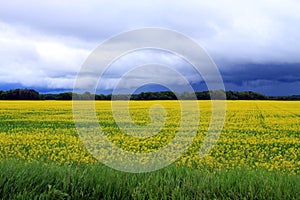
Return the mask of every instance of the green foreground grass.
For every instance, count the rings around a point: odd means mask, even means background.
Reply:
[[[88,165],[58,165],[49,163],[37,162],[27,162],[11,160],[0,161],[0,199],[298,199],[300,195],[300,176],[284,174],[279,172],[268,172],[264,170],[249,171],[245,169],[233,169],[229,171],[220,171],[212,173],[203,170],[178,167],[173,165],[155,172],[139,174],[133,174],[116,171],[100,164]]]

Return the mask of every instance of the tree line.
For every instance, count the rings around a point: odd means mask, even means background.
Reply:
[[[86,92],[82,94],[78,94],[70,92],[66,92],[55,94],[42,94],[32,89],[13,89],[6,91],[0,91],[0,100],[73,100],[71,99],[78,100],[136,100],[170,100],[183,99],[188,100],[192,99],[205,100],[216,99],[239,100],[300,100],[300,95],[286,96],[267,96],[256,92],[248,91],[241,92],[233,91],[226,91],[226,92],[218,90],[214,91],[195,92],[195,94],[186,92],[179,94],[170,91],[154,92],[142,92],[138,94],[134,94],[130,95],[126,94],[122,94],[114,95],[110,94],[106,95],[102,94],[93,94]]]

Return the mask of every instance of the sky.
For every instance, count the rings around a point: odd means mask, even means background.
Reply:
[[[159,27],[177,31],[193,39],[203,48],[216,64],[222,76],[226,90],[245,91],[254,91],[269,95],[287,95],[300,94],[300,0],[216,0],[212,1],[206,0],[177,1],[171,0],[158,1],[128,0],[124,1],[106,0],[79,1],[37,0],[11,0],[1,2],[0,11],[0,90],[7,90],[17,88],[32,88],[44,93],[72,91],[77,74],[88,57],[98,46],[111,37],[123,32],[146,27]],[[181,72],[196,88],[203,84],[203,79],[195,77],[195,73],[182,59],[167,53],[148,50],[134,53],[118,60],[108,71],[102,89],[106,91],[112,90],[123,73],[133,65],[153,62],[173,66]],[[164,81],[174,84],[174,77],[168,76],[161,72],[164,77]],[[139,74],[142,77],[150,74],[140,69]]]

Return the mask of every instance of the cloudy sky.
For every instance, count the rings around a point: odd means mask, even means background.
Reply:
[[[0,11],[0,90],[6,90],[14,88],[34,88],[43,93],[49,92],[72,91],[76,76],[82,65],[90,53],[105,40],[122,32],[145,27],[160,27],[175,30],[192,38],[205,49],[217,65],[221,73],[226,89],[239,91],[250,90],[260,92],[269,95],[285,95],[300,94],[300,1],[296,0],[212,0],[176,1],[172,0],[156,1],[129,0],[123,1],[104,0],[86,1],[67,1],[11,0],[1,2]],[[193,72],[179,59],[165,53],[150,52],[148,51],[129,56],[116,62],[115,69],[110,71],[104,86],[106,90],[112,89],[119,76],[130,63],[137,64],[142,60],[146,62],[159,62],[175,66],[197,85]],[[170,77],[170,84],[175,81]]]

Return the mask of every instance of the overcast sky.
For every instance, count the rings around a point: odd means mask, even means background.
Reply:
[[[13,88],[35,88],[42,92],[57,92],[65,90],[72,91],[76,75],[89,54],[106,39],[121,32],[146,27],[160,27],[175,30],[192,38],[203,47],[212,58],[220,70],[227,90],[250,90],[260,92],[269,95],[285,95],[300,94],[300,0],[212,0],[176,1],[172,0],[154,1],[131,0],[121,1],[104,0],[86,1],[69,1],[11,0],[1,2],[0,11],[0,90],[5,90]],[[177,66],[189,78],[196,82],[193,70],[185,69],[182,61],[175,58],[170,55],[147,52],[143,52],[119,61],[115,67],[121,66],[130,63],[139,63],[143,57],[148,62],[154,61]],[[105,89],[109,89],[115,84],[112,84],[124,68],[118,72],[117,67],[106,81]]]

